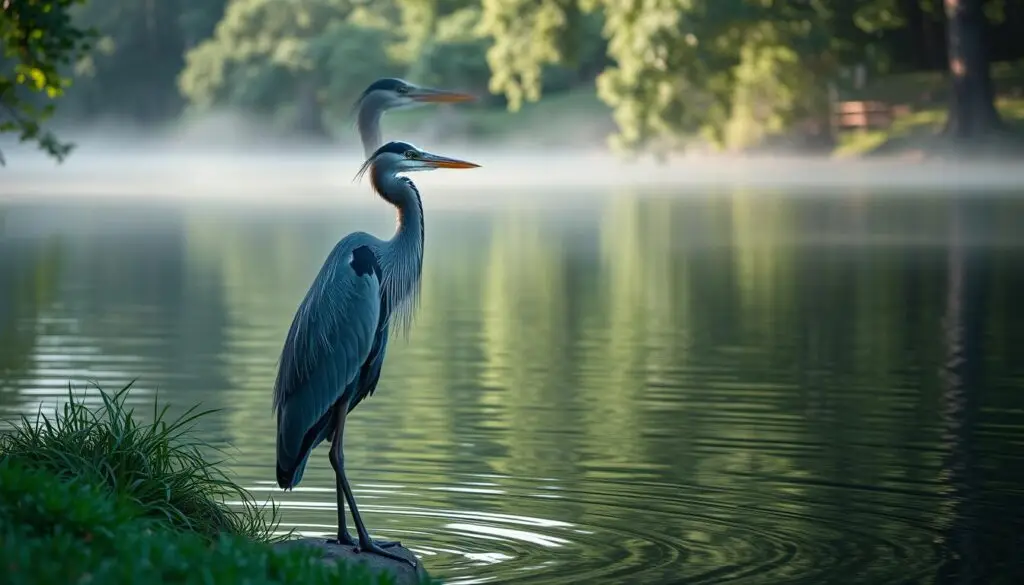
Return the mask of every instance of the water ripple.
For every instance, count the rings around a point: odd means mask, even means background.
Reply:
[[[379,389],[347,422],[346,464],[360,508],[374,536],[402,540],[448,583],[694,583],[932,583],[967,560],[980,560],[996,577],[1013,574],[1017,525],[1023,521],[1024,374],[1009,348],[1023,344],[1024,317],[1013,302],[1024,286],[1013,270],[1024,247],[1009,231],[1001,237],[999,280],[1009,292],[991,298],[986,378],[963,400],[945,376],[946,249],[941,245],[942,221],[932,226],[910,213],[903,220],[938,243],[930,247],[888,248],[882,261],[868,231],[863,247],[847,236],[840,247],[816,237],[813,246],[776,235],[823,229],[814,208],[737,200],[689,202],[611,198],[605,220],[567,236],[548,215],[517,213],[433,218],[419,318],[409,343],[395,339]],[[348,218],[287,215],[259,218],[182,210],[117,228],[76,227],[53,262],[44,236],[0,249],[0,270],[36,287],[0,308],[0,418],[56,407],[66,396],[68,380],[90,397],[88,381],[116,388],[138,377],[131,404],[150,404],[155,394],[172,405],[172,415],[199,402],[222,411],[200,423],[199,433],[233,453],[227,472],[282,507],[282,530],[327,537],[336,529],[335,493],[325,448],[314,452],[301,487],[285,494],[273,483],[274,427],[269,395],[283,334],[307,283]],[[465,243],[469,221],[488,226]]]

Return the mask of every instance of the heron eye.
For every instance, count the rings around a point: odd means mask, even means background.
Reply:
[[[413,159],[417,157],[417,153],[413,150],[409,150],[405,152],[405,158],[409,159]]]
[[[403,95],[408,93],[409,91],[409,87],[407,86],[401,85],[403,86],[399,86],[396,90],[398,94]]]

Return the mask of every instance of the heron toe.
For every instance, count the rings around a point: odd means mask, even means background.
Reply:
[[[343,537],[327,541],[328,543],[349,546],[354,546],[358,549],[358,541],[354,539],[351,535],[346,532]],[[399,541],[373,540],[373,544],[382,548],[390,548],[392,547],[401,546],[401,542]]]
[[[364,546],[358,545],[354,547],[355,552],[360,553],[370,553],[397,561],[407,563],[412,566],[413,569],[417,568],[417,563],[415,559],[409,559],[403,556],[384,550],[383,546],[373,541],[371,541],[368,546]],[[392,543],[393,546],[398,544],[396,543]]]

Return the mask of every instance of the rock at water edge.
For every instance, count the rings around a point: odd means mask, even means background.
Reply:
[[[305,537],[281,542],[274,545],[276,550],[287,550],[296,546],[307,546],[317,550],[324,562],[335,562],[342,560],[352,566],[361,563],[366,565],[370,572],[376,576],[383,572],[393,575],[395,579],[395,585],[417,585],[423,582],[427,578],[427,574],[422,564],[416,557],[413,552],[402,546],[389,547],[387,551],[412,560],[417,560],[417,568],[413,567],[407,563],[398,561],[371,553],[357,553],[352,546],[344,546],[329,542],[324,538]]]

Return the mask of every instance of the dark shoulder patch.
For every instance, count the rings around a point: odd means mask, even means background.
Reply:
[[[352,255],[351,265],[357,276],[365,276],[371,274],[377,275],[378,280],[382,280],[380,267],[374,252],[366,245],[360,246],[353,250]]]

